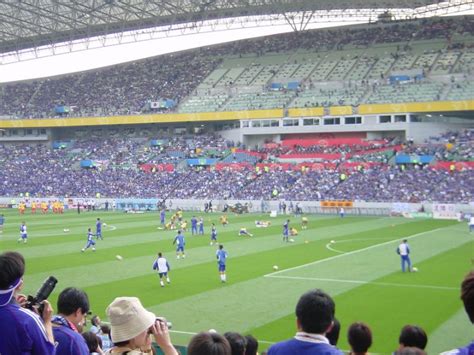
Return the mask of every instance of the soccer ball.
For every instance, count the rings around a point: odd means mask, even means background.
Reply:
[[[307,244],[310,242],[307,240],[306,239],[304,243]]]
[[[209,329],[208,332],[211,333],[216,333],[218,332],[214,329]]]
[[[277,265],[274,265],[273,268],[273,270],[277,271],[279,268]]]
[[[418,268],[416,267],[412,267],[412,271],[414,272],[418,272]]]
[[[107,224],[105,223],[103,223],[103,226],[107,226]]]
[[[65,232],[63,233],[66,233],[70,231],[70,230],[66,228],[62,230]]]
[[[116,259],[120,261],[124,260],[122,259],[124,258],[120,255],[116,255]]]
[[[295,240],[293,239],[289,239],[289,242],[293,243]]]
[[[331,244],[336,242],[333,240],[330,241]]]

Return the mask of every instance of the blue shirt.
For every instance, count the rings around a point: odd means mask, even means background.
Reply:
[[[216,238],[217,236],[217,231],[215,227],[212,227],[211,232],[211,237]]]
[[[198,220],[196,218],[192,218],[191,221],[192,226],[193,228],[197,228],[197,224]]]
[[[58,344],[56,350],[56,355],[89,355],[90,353],[87,345],[82,335],[72,329],[68,326],[62,325],[57,326],[54,323],[53,328],[53,332],[55,340]]]
[[[288,227],[288,222],[285,222],[284,226],[283,224],[283,233],[284,235],[288,235],[289,229],[288,231],[289,225]]]
[[[102,223],[101,222],[97,222],[96,225],[96,229],[97,233],[101,232]]]
[[[160,221],[163,222],[165,221],[165,212],[164,210],[160,212]]]
[[[222,249],[220,249],[216,251],[216,256],[219,264],[221,265],[225,265],[228,255],[226,251]]]
[[[33,312],[26,309],[22,308],[16,303],[10,303],[0,308],[0,332],[1,336],[0,347],[0,353],[5,355],[16,354],[26,355],[27,354],[33,354],[44,355],[55,354],[55,348],[53,344],[48,341],[45,329],[42,321],[38,315]]]
[[[3,225],[4,224],[4,220],[5,220],[4,216],[0,216],[0,225]]]
[[[303,341],[295,339],[291,339],[289,340],[277,343],[271,346],[268,351],[268,355],[296,355],[294,354],[303,355],[343,355],[343,353],[335,347],[329,344],[323,343],[316,343],[308,341]]]
[[[185,241],[184,236],[185,235],[180,234],[176,235],[176,236],[173,242],[174,245],[175,243],[179,246],[183,246],[185,245]]]

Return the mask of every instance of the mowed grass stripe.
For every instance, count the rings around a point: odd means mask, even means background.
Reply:
[[[103,263],[109,263],[117,255],[125,256],[125,263],[136,272],[140,272],[137,266],[142,264],[141,257],[153,258],[155,253],[159,250],[166,253],[170,257],[174,252],[174,247],[171,242],[173,234],[169,234],[169,239],[149,242],[139,243],[135,240],[127,240],[127,245],[110,248],[111,242],[107,241],[109,248],[104,249],[100,248],[107,243],[98,240],[98,252],[87,251],[83,254],[78,253],[83,244],[75,243],[72,254],[65,251],[72,246],[64,246],[62,255],[54,258],[47,257],[29,258],[29,269],[34,270],[34,274],[55,271],[59,269],[69,269],[79,267],[81,272],[87,273],[95,269],[107,269],[111,265],[99,265]],[[236,255],[244,255],[250,252],[259,252],[284,247],[280,235],[269,235],[256,238],[240,238],[231,233],[229,240],[220,237],[220,241],[225,243],[227,249]],[[188,237],[187,252],[193,255],[192,259],[198,262],[207,262],[209,258],[208,237]],[[361,232],[365,236],[386,234],[387,229],[392,231],[392,226],[373,230]],[[337,238],[341,235],[320,235],[319,238]],[[358,238],[361,234],[344,234],[348,238]],[[141,268],[142,272],[147,272],[148,265]],[[114,279],[115,275],[106,272],[109,278]],[[345,233],[349,233],[352,229],[344,228]],[[309,229],[305,233],[312,234]],[[303,236],[299,236],[301,244]],[[194,250],[197,248],[205,248],[202,250]],[[76,274],[79,270],[71,271]],[[310,236],[306,240],[311,241]]]
[[[342,339],[347,332],[348,325],[355,321],[366,321],[373,329],[378,329],[378,339],[370,351],[381,353],[389,353],[395,349],[399,332],[402,326],[408,323],[421,325],[427,319],[433,324],[444,321],[448,317],[460,306],[456,289],[432,289],[372,284],[360,285],[341,282],[331,282],[317,281],[315,276],[315,281],[305,280],[284,280],[292,287],[304,282],[308,283],[308,288],[315,287],[320,287],[331,293],[335,298],[337,307],[337,317],[343,322]],[[448,250],[440,254],[436,254],[418,263],[421,272],[414,274],[402,274],[399,270],[398,259],[389,265],[398,270],[385,276],[373,279],[374,282],[413,285],[438,285],[448,286],[459,285],[464,273],[469,267],[468,259],[472,242],[459,238],[457,247],[451,250],[448,244],[443,243],[439,246]],[[294,307],[288,316],[254,329],[249,330],[261,339],[267,339],[271,341],[277,341],[294,335]],[[352,274],[353,264],[346,267],[352,271],[344,276],[347,280],[367,280],[367,274],[357,276]],[[323,268],[322,272],[326,277],[336,280],[343,277],[333,277],[329,268]],[[386,264],[373,267],[374,273],[380,274],[379,269],[388,267]],[[445,299],[449,299],[445,311],[438,313],[437,309],[444,306]],[[445,277],[438,272],[439,266],[444,270],[449,270]],[[432,235],[428,234],[422,238],[429,244]],[[348,348],[347,342],[341,340],[341,348]],[[342,286],[347,286],[347,291],[339,292]],[[449,231],[444,237],[449,239]],[[378,253],[375,249],[370,253]],[[427,323],[427,330],[431,329]],[[433,316],[434,309],[437,315]],[[334,264],[329,266],[334,269]],[[425,298],[429,299],[426,303]]]
[[[216,265],[214,261],[174,270],[172,274],[173,284],[166,293],[163,293],[158,303],[155,294],[159,288],[156,277],[152,272],[150,266],[152,259],[147,259],[146,275],[111,282],[104,282],[95,286],[85,287],[95,304],[94,308],[103,311],[111,299],[103,297],[103,289],[107,290],[107,296],[114,297],[123,294],[123,285],[126,284],[129,289],[134,290],[144,303],[151,306],[159,303],[200,294],[220,286],[216,274]],[[310,262],[319,258],[329,257],[333,254],[323,246],[323,242],[319,241],[309,244],[287,245],[282,256],[282,250],[272,250],[250,254],[232,259],[229,269],[234,270],[228,278],[235,284],[256,278],[265,275],[276,262],[282,262],[290,267],[302,263]],[[91,273],[76,276],[76,285],[80,286],[83,281],[91,278]],[[215,250],[209,250],[209,261],[214,258]],[[120,264],[114,270],[120,277]],[[186,264],[188,259],[178,261]],[[101,274],[99,267],[95,276]]]

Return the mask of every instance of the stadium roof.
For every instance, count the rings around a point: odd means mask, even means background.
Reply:
[[[291,12],[342,9],[366,9],[417,8],[423,6],[441,4],[435,0],[270,0],[77,0],[7,0],[0,2],[0,53],[4,53],[58,43],[121,32],[159,26],[202,21],[212,19]]]

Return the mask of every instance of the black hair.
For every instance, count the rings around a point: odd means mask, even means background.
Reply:
[[[86,343],[90,353],[95,353],[99,345],[99,339],[94,333],[90,332],[83,332],[82,335]]]
[[[4,290],[8,288],[15,280],[20,278],[24,275],[25,269],[25,262],[24,258],[20,253],[16,252],[6,252],[0,255],[0,289]]]
[[[83,291],[77,288],[72,287],[68,287],[61,292],[58,297],[57,305],[58,313],[68,316],[75,312],[80,308],[83,314],[88,313],[90,308],[89,301],[87,294]]]
[[[353,353],[359,354],[362,353],[362,354],[366,353],[372,344],[372,334],[370,328],[366,324],[359,322],[351,324],[348,330],[348,341],[351,346]]]
[[[315,289],[307,292],[300,297],[295,310],[296,316],[300,323],[302,330],[308,333],[321,334],[325,334],[334,319],[335,311],[335,304],[331,297],[323,291],[319,289]]]
[[[188,355],[232,355],[232,351],[231,346],[228,341],[225,337],[217,333],[205,332],[201,332],[194,336],[193,337],[188,345],[187,352]]]
[[[471,322],[474,323],[474,271],[467,274],[463,281],[461,285],[461,299],[463,302],[465,310]]]
[[[338,319],[334,318],[333,322],[333,326],[332,326],[330,331],[325,334],[326,338],[328,339],[330,344],[336,346],[339,338],[341,325]]]
[[[243,355],[245,352],[247,341],[245,337],[240,334],[236,332],[227,332],[223,334],[226,339],[227,339],[230,344],[232,351],[232,355]]]
[[[425,331],[421,327],[414,325],[407,325],[402,328],[399,338],[399,343],[406,347],[416,347],[420,349],[425,349],[428,341],[427,335]]]
[[[246,344],[245,355],[257,355],[258,351],[258,344],[259,346],[257,339],[251,335],[246,335],[245,338],[247,342]]]

